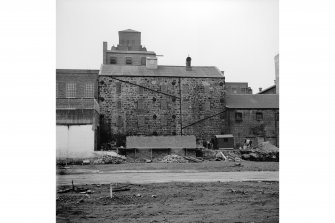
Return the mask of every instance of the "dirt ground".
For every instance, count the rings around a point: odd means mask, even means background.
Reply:
[[[262,162],[244,161],[238,162],[242,164],[241,166],[237,166],[235,162],[227,161],[206,161],[199,163],[132,163],[116,164],[94,165],[71,165],[66,171],[61,170],[67,174],[75,173],[77,169],[86,169],[104,171],[109,171],[132,170],[170,170],[171,172],[181,170],[194,170],[208,172],[221,172],[244,171],[279,171],[279,162]]]
[[[109,198],[109,185],[83,185],[81,186],[90,189],[94,192],[88,195],[72,192],[57,194],[56,207],[56,212],[57,222],[237,222],[279,222],[279,182],[230,182],[228,183],[216,182],[214,183],[174,183],[131,185],[129,191],[114,192],[113,198]],[[56,188],[59,189],[69,188],[69,186]],[[112,186],[124,186],[120,184]]]

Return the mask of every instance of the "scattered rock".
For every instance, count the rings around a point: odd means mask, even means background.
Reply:
[[[156,195],[152,195],[153,199],[154,198],[158,197]]]

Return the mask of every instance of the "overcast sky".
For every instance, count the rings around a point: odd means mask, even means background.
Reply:
[[[274,84],[275,76],[274,57],[279,51],[279,9],[278,0],[140,0],[57,0],[57,46],[56,65],[58,69],[99,69],[102,62],[102,41],[108,41],[108,48],[118,44],[118,30],[133,29],[142,33],[142,43],[148,50],[164,56],[158,58],[158,65],[185,65],[185,59],[189,54],[192,58],[192,66],[215,66],[224,71],[227,82],[248,82],[256,94],[259,87],[265,88]]]

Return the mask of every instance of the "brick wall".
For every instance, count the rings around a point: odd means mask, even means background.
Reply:
[[[85,92],[86,84],[93,84],[94,98],[97,98],[98,93],[98,89],[97,82],[99,70],[74,70],[68,69],[60,70],[60,69],[56,71],[56,84],[57,98],[66,98],[66,84],[69,83],[75,83],[75,98],[84,98],[86,97]]]
[[[180,135],[183,130],[183,135],[194,135],[198,138],[209,138],[216,134],[221,134],[224,127],[224,120],[218,113],[222,112],[224,107],[224,80],[215,78],[189,78],[167,77],[121,77],[99,76],[99,103],[102,116],[102,125],[107,126],[114,133],[122,133],[128,135]],[[182,110],[182,116],[181,118],[180,109]],[[182,126],[187,127],[182,130]],[[205,119],[205,121],[200,120]]]
[[[278,119],[279,109],[229,109],[226,114],[227,116],[227,133],[233,134],[235,139],[235,144],[241,144],[244,142],[245,138],[249,138],[255,142],[253,143],[257,143],[259,137],[267,141],[269,141],[273,144],[279,146],[279,123]],[[242,121],[236,121],[235,116],[236,112],[242,113]],[[264,118],[261,120],[256,120],[256,113],[261,113]]]
[[[106,62],[107,64],[111,64],[111,59],[112,57],[116,57],[116,64],[121,65],[127,65],[126,62],[126,57],[131,57],[132,59],[132,64],[130,65],[134,65],[138,66],[143,65],[141,62],[142,58],[150,57],[154,57],[155,55],[155,53],[151,54],[145,53],[142,54],[138,53],[131,53],[131,51],[128,53],[122,53],[108,52],[107,50]]]

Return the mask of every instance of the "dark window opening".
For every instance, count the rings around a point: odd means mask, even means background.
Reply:
[[[175,85],[176,83],[176,81],[174,79],[172,82],[172,85]]]
[[[256,120],[259,121],[263,120],[263,113],[261,112],[256,112]]]
[[[242,121],[243,120],[242,117],[242,115],[243,117],[242,112],[236,112],[235,115],[235,121]]]
[[[146,65],[146,57],[142,57],[141,60],[141,65]]]
[[[176,100],[176,98],[174,96],[172,99],[172,102],[175,102]]]
[[[110,64],[117,64],[117,58],[115,57],[111,57],[110,60]]]
[[[153,119],[156,119],[158,117],[155,115],[153,115]]]
[[[223,82],[218,83],[221,85],[219,86],[223,86]]]
[[[176,135],[176,134],[175,130],[173,133],[172,131],[172,135]]]
[[[154,136],[158,136],[158,134],[155,130],[153,133]]]
[[[119,94],[121,93],[121,82],[116,82],[116,93]]]
[[[176,115],[172,115],[172,118],[175,119],[176,117]]]
[[[223,140],[224,142],[228,142],[228,138],[224,138]]]
[[[156,98],[154,97],[152,99],[154,103],[156,100]]]
[[[126,64],[132,64],[132,58],[130,57],[126,57]]]

